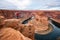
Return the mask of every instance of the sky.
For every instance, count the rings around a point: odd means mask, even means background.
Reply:
[[[0,0],[0,9],[5,9],[18,10],[60,10],[60,0]]]

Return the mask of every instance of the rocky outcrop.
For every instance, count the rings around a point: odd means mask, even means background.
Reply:
[[[34,33],[38,33],[42,35],[44,35],[50,33],[52,31],[53,28],[49,27],[49,21],[48,18],[52,18],[55,21],[60,23],[60,11],[42,11],[42,10],[38,10],[38,11],[36,10],[36,11],[24,11],[24,10],[0,10],[0,15],[4,16],[7,19],[4,21],[6,27],[13,27],[15,29],[18,23],[19,27],[17,27],[18,29],[17,30],[19,30],[24,36],[31,38],[31,39],[34,39]],[[29,19],[31,17],[32,19],[27,22],[26,24],[23,24],[21,22],[23,22],[25,20]],[[15,15],[15,13],[19,13],[19,16],[18,16],[19,21],[17,21],[17,19],[16,19],[17,16]],[[20,26],[21,30],[19,29]],[[14,24],[12,25],[12,24]],[[22,31],[22,30],[24,30]],[[13,20],[13,21],[12,20]],[[21,22],[20,22],[21,21]],[[19,23],[20,22],[20,23]],[[8,24],[8,25],[7,24]],[[7,26],[6,25],[7,25]]]

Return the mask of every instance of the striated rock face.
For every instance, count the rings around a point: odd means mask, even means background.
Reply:
[[[18,31],[11,28],[3,28],[1,29],[0,30],[0,40],[32,40],[24,36]]]
[[[52,11],[48,12],[45,13],[47,13],[46,16],[52,18],[52,20],[56,21],[56,22],[60,23],[60,11]]]
[[[10,27],[16,29],[18,28],[18,23],[19,25],[20,21],[19,19],[8,19],[4,20],[4,27]]]
[[[20,31],[23,35],[27,37],[32,39],[33,40],[34,40],[34,36],[35,30],[34,26],[30,24],[27,24],[23,26],[19,25],[22,27]]]
[[[23,35],[30,38],[34,40],[34,33],[37,33],[43,35],[50,33],[53,29],[52,27],[49,27],[49,23],[48,18],[51,18],[55,21],[60,23],[60,11],[26,11],[12,10],[0,10],[0,15],[4,16],[6,19],[5,21],[4,19],[4,24],[5,22],[4,26],[7,27],[11,27],[15,29],[20,31]],[[22,24],[23,21],[29,19],[30,17],[34,17],[30,20],[25,24]],[[17,15],[16,17],[15,13],[19,13],[18,19],[16,19]],[[17,26],[18,26],[18,27],[17,28]]]
[[[19,15],[20,19],[24,19],[24,20],[32,16],[32,14],[37,14],[39,16],[45,16],[50,17],[54,19],[58,22],[60,22],[59,19],[60,21],[60,11],[44,11],[40,10],[36,11],[38,10],[34,11],[30,11],[18,10],[0,10],[0,15],[4,16],[6,18],[16,18],[16,15],[14,14],[19,13]]]
[[[37,11],[39,12],[34,12],[35,16],[35,20],[34,23],[36,24],[34,24],[36,27],[36,30],[38,34],[46,34],[50,31],[50,32],[54,29],[48,26],[49,25],[49,21],[48,18],[50,18],[55,21],[59,23],[60,23],[60,17],[59,19],[60,15],[60,11]],[[49,31],[46,30],[49,29]],[[38,26],[38,25],[39,25],[40,26]],[[46,33],[44,33],[44,32],[45,32]],[[37,26],[36,26],[36,25],[37,25]]]
[[[35,29],[33,25],[28,23],[29,24],[21,24],[21,20],[19,19],[6,19],[2,22],[4,23],[3,26],[4,27],[0,26],[1,27],[3,28],[0,29],[7,28],[12,28],[20,32],[25,36],[29,38],[28,39],[31,38],[33,40],[34,40],[34,35]],[[26,40],[27,40],[27,39],[26,39]]]
[[[21,24],[20,21],[20,19],[8,19],[4,20],[4,28],[12,28],[19,31],[25,36],[30,38],[34,40],[34,35],[35,29],[33,25],[29,23],[25,24]]]
[[[51,30],[49,26],[48,28],[48,17],[43,13],[45,12],[38,12],[34,13],[35,17],[33,21],[33,25],[35,26],[35,32],[42,35],[50,33],[52,29]]]

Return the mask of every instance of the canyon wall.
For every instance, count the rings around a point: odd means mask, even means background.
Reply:
[[[39,34],[48,34],[52,29],[49,30],[49,31],[46,32],[47,29],[50,28],[48,26],[49,25],[48,18],[52,18],[55,19],[55,21],[60,22],[60,11],[42,11],[42,10],[30,10],[30,11],[25,11],[25,10],[0,10],[0,15],[4,16],[6,19],[13,19],[17,17],[16,15],[17,12],[19,15],[18,15],[18,19],[22,19],[22,20],[25,20],[29,18],[32,17],[32,20],[31,20],[26,25],[24,25],[26,28],[24,29],[24,32],[21,33],[26,36],[30,37],[31,39],[34,39],[34,30],[33,29],[35,28],[35,33],[39,33]],[[32,34],[29,36],[29,34]],[[30,32],[30,31],[32,31]],[[26,33],[28,33],[26,34]],[[22,26],[23,26],[23,25]],[[32,26],[31,25],[32,25]],[[30,27],[31,27],[31,28]],[[29,28],[30,28],[30,29]],[[31,29],[31,30],[30,30]],[[27,30],[27,31],[26,30]],[[33,36],[32,36],[33,35]]]

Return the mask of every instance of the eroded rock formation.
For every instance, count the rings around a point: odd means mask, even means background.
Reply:
[[[3,22],[0,22],[4,24],[4,27],[10,27],[15,29],[19,31],[25,36],[30,38],[34,40],[34,33],[37,33],[42,35],[50,33],[53,29],[52,27],[49,27],[49,23],[48,18],[51,18],[55,21],[60,23],[60,11],[24,11],[16,10],[18,11],[14,10],[0,10],[0,15],[4,16],[5,18]],[[23,21],[29,19],[31,17],[33,18],[26,23],[27,24],[22,24]],[[20,18],[16,19],[17,15],[16,17],[15,13],[19,13],[19,17]]]

